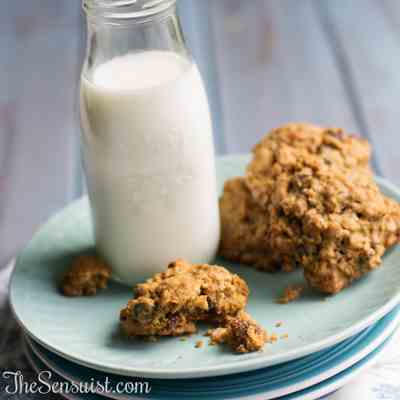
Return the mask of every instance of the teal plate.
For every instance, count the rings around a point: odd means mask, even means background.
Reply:
[[[10,288],[11,305],[18,321],[31,337],[48,349],[74,362],[96,369],[121,375],[168,379],[214,376],[247,371],[274,365],[299,358],[334,345],[362,331],[392,310],[400,301],[400,249],[398,245],[385,254],[382,268],[370,274],[336,296],[327,298],[309,290],[297,301],[288,305],[279,305],[275,301],[287,285],[302,282],[302,272],[269,274],[247,267],[217,260],[245,278],[250,287],[251,293],[248,310],[270,333],[274,332],[279,336],[288,332],[289,337],[266,347],[264,352],[241,355],[234,354],[219,346],[205,346],[200,349],[193,348],[196,341],[203,340],[204,327],[184,343],[175,338],[166,338],[155,343],[129,340],[121,336],[118,325],[119,310],[132,295],[131,289],[113,282],[109,289],[92,298],[65,298],[59,294],[57,284],[73,256],[93,247],[93,239],[87,199],[83,198],[61,211],[41,228],[18,258]],[[218,159],[218,177],[221,190],[224,181],[230,177],[242,174],[250,156],[230,156]],[[383,179],[376,178],[383,192],[400,201],[400,191]],[[282,327],[275,328],[277,321],[282,321]]]
[[[158,400],[187,398],[191,400],[237,398],[250,395],[256,396],[262,393],[265,400],[283,396],[300,391],[324,381],[354,365],[376,349],[392,335],[398,324],[400,306],[373,325],[360,333],[330,348],[290,362],[249,372],[209,378],[169,380],[145,379],[152,391],[146,397],[153,400]],[[26,338],[29,347],[49,368],[66,379],[77,384],[93,381],[105,383],[107,378],[111,390],[105,396],[118,400],[136,398],[128,391],[115,392],[115,388],[129,388],[133,382],[140,382],[144,380],[102,373],[95,370],[80,366],[52,353],[30,339]]]

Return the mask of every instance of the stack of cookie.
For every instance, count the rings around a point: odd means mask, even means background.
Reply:
[[[291,271],[298,267],[304,268],[305,278],[311,286],[325,293],[336,293],[381,264],[381,257],[387,249],[400,240],[400,205],[383,194],[375,182],[369,164],[371,152],[370,145],[366,140],[346,134],[342,129],[324,128],[308,124],[289,124],[272,131],[253,149],[253,158],[247,168],[245,176],[231,179],[225,183],[223,195],[220,201],[222,232],[220,254],[227,259],[250,265],[270,272],[278,270]]]

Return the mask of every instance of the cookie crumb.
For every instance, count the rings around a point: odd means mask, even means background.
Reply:
[[[277,340],[278,342],[278,336],[275,334],[271,334],[268,338],[268,343],[272,344],[276,342]]]
[[[281,334],[280,339],[288,339],[289,335],[286,333],[282,335]]]
[[[211,330],[211,339],[210,344],[228,344],[236,353],[245,353],[258,351],[262,350],[266,342],[268,342],[268,337],[267,332],[250,317],[250,315],[245,312],[241,312],[235,317],[228,317],[224,325]]]
[[[203,341],[201,340],[197,341],[195,344],[195,348],[202,348],[203,346]]]
[[[305,287],[304,285],[291,285],[287,287],[284,290],[283,295],[276,301],[280,304],[287,304],[298,299],[304,291]]]

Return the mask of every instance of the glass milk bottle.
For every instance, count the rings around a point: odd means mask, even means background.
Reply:
[[[165,269],[168,263],[180,257],[194,263],[209,262],[215,257],[220,235],[212,128],[205,89],[197,67],[186,48],[176,11],[175,1],[113,0],[86,0],[83,5],[87,15],[88,37],[87,53],[81,76],[81,103],[82,149],[98,252],[112,265],[115,277],[123,283],[132,284]]]

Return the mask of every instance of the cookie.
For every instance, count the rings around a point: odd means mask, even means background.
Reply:
[[[74,259],[70,268],[64,276],[60,286],[61,292],[66,296],[72,297],[83,296],[92,296],[96,294],[99,289],[105,289],[111,276],[111,268],[97,256],[93,255],[82,255]]]

